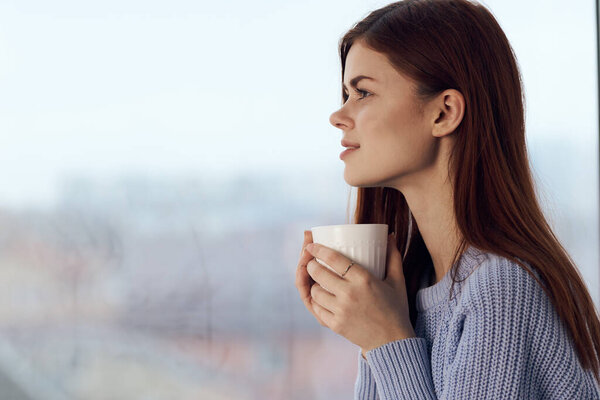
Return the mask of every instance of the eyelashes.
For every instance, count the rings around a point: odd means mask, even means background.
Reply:
[[[359,94],[361,94],[361,96],[358,100],[363,99],[369,95],[370,95],[370,93],[364,90],[358,89],[356,89],[356,92]]]
[[[361,100],[371,95],[371,93],[367,91],[361,89],[355,88],[355,92],[361,96],[357,99],[360,100]],[[348,99],[349,95],[348,94],[344,92],[343,94],[344,104]]]

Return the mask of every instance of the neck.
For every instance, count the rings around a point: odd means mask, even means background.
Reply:
[[[435,283],[439,282],[451,268],[453,259],[462,237],[459,232],[454,211],[452,188],[449,182],[440,181],[436,184],[435,179],[427,180],[427,185],[414,189],[402,190],[403,193],[433,262],[435,270]]]

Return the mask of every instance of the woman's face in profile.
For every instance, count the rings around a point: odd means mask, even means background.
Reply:
[[[426,183],[421,176],[434,165],[437,158],[438,143],[432,134],[433,118],[429,122],[427,112],[421,113],[416,99],[413,94],[413,83],[394,69],[385,56],[368,48],[360,41],[356,41],[351,47],[347,56],[344,75],[345,92],[349,97],[342,107],[330,116],[330,123],[343,131],[343,139],[361,146],[343,157],[345,165],[344,178],[349,185],[358,187],[387,186],[400,189],[407,184]],[[351,86],[352,79],[362,75],[367,76],[356,83],[356,88]]]

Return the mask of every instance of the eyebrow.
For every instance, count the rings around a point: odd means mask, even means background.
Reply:
[[[377,81],[375,79],[364,75],[360,75],[355,77],[350,80],[350,86],[354,88],[356,88],[359,81],[363,79],[368,79],[373,81]],[[345,84],[342,84],[344,91],[347,91],[347,88]]]

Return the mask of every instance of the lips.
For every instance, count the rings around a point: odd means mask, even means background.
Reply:
[[[343,147],[350,148],[358,148],[361,146],[357,143],[356,143],[349,141],[345,139],[344,138],[341,142],[341,144]]]
[[[350,147],[348,148],[340,154],[340,159],[342,159],[342,160],[349,154],[356,151],[359,148],[352,148]]]

